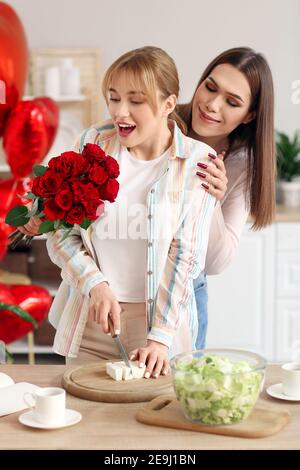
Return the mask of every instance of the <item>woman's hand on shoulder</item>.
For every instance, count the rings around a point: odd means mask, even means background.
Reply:
[[[152,377],[156,378],[160,375],[166,375],[169,370],[168,347],[163,344],[153,340],[147,340],[147,346],[145,347],[136,349],[130,352],[129,356],[130,360],[134,360],[138,361],[141,366],[146,365],[144,377],[149,378],[152,374]]]
[[[202,185],[205,190],[212,195],[219,201],[223,198],[227,190],[227,186],[228,180],[226,176],[226,169],[223,161],[225,154],[225,150],[218,155],[208,154],[213,163],[209,164],[199,162],[197,165],[197,174],[202,181]]]
[[[101,325],[104,333],[109,334],[110,330],[108,322],[108,315],[111,319],[113,324],[115,334],[120,334],[120,317],[121,309],[120,305],[109,286],[106,282],[102,282],[94,286],[90,291],[90,296],[89,313],[93,321]]]

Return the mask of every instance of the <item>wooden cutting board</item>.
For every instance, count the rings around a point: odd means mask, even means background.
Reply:
[[[161,376],[156,379],[151,378],[147,379],[134,379],[127,381],[116,381],[106,374],[106,362],[99,362],[97,363],[73,367],[65,372],[62,379],[62,385],[67,392],[78,397],[93,401],[109,402],[113,403],[128,402],[142,402],[151,400],[160,395],[173,393],[173,389],[171,376]]]
[[[151,425],[201,432],[239,437],[256,438],[265,437],[277,433],[286,426],[290,419],[290,415],[288,411],[266,405],[260,400],[251,414],[246,420],[234,425],[226,425],[210,426],[189,421],[184,415],[180,407],[179,403],[174,395],[165,395],[156,398],[149,403],[145,404],[138,412],[136,416],[137,421]]]

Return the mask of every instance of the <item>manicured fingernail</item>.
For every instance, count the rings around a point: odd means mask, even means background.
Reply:
[[[201,172],[196,172],[196,174],[202,178],[206,178],[206,174],[205,174]]]
[[[150,377],[150,373],[148,372],[146,372],[144,376],[145,378],[149,378]]]
[[[140,368],[144,367],[144,363],[142,362],[140,362],[139,365]]]
[[[156,380],[158,378],[158,374],[153,374],[153,376]]]
[[[111,336],[111,332],[108,332],[107,335]]]
[[[119,335],[120,334],[120,330],[118,329],[116,329],[115,332],[116,335]]]
[[[207,190],[209,189],[209,186],[207,184],[203,183],[200,184]]]
[[[204,163],[200,162],[196,164],[198,165],[196,166],[198,166],[204,169],[207,169],[208,165]]]
[[[208,152],[208,156],[212,158],[212,159],[216,159],[216,155],[209,153]]]
[[[130,357],[130,360],[132,360],[136,357],[135,356],[133,353]]]
[[[168,371],[166,370],[164,370],[163,373],[163,375],[167,375]]]

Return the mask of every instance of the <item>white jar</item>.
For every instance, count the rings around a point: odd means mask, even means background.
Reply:
[[[60,71],[61,75],[61,94],[64,96],[76,96],[80,95],[80,73],[79,68],[74,66],[72,58],[66,58],[62,60],[62,62]]]
[[[60,71],[58,67],[52,66],[54,67],[50,67],[45,70],[45,95],[55,99],[56,98],[58,98],[61,92],[60,79]]]

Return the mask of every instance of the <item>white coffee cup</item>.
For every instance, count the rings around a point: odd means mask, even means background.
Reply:
[[[24,401],[34,413],[34,418],[40,423],[48,425],[59,425],[63,424],[65,420],[66,398],[66,394],[64,388],[50,387],[41,388],[32,393],[26,392],[23,397]]]
[[[300,362],[290,362],[292,363],[287,363],[282,366],[282,381],[283,393],[288,396],[293,397],[300,397]]]

